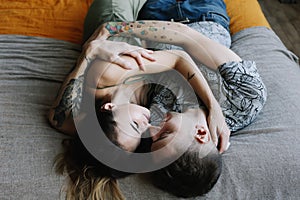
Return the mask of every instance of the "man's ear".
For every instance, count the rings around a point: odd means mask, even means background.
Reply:
[[[197,133],[196,132],[195,138],[199,143],[204,144],[210,141],[209,133],[210,135],[209,131],[206,130],[202,128],[198,129],[196,129]]]
[[[111,103],[106,103],[100,107],[102,108],[100,109],[109,110],[111,111],[115,106],[115,104]]]

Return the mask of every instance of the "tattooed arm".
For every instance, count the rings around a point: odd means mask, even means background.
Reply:
[[[91,62],[92,60],[90,59],[82,53],[78,60],[77,64],[70,74],[66,78],[62,85],[54,103],[48,114],[49,121],[53,127],[62,132],[68,134],[72,134],[76,133],[73,117],[79,117],[79,112],[80,106],[82,99],[84,83],[84,75],[85,71]]]
[[[202,34],[191,28],[183,24],[174,22],[156,21],[138,21],[136,22],[109,22],[103,25],[101,31],[99,31],[99,38],[107,38],[110,36],[117,35],[131,37],[138,37],[147,40],[171,44],[183,47],[191,56],[208,67],[215,70],[217,69],[217,67],[227,62],[234,61],[241,61],[241,58],[232,51],[226,47],[208,38]]]

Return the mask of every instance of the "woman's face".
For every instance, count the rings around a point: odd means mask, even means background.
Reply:
[[[119,105],[109,104],[111,105],[111,109],[115,120],[117,124],[117,131],[118,133],[117,138],[118,144],[119,142],[122,146],[122,147],[129,151],[133,151],[136,149],[140,142],[142,134],[143,133],[147,130],[150,125],[149,122],[150,116],[150,112],[147,108],[134,104],[123,104]]]

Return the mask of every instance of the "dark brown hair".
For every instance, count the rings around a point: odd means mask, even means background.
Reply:
[[[171,164],[161,169],[151,173],[150,175],[152,178],[153,184],[159,188],[166,191],[179,197],[191,197],[200,196],[205,194],[210,191],[217,181],[221,173],[222,165],[222,161],[221,156],[218,151],[214,151],[210,153],[206,156],[202,158],[199,157],[199,151],[194,150],[196,149],[189,148],[181,157]]]

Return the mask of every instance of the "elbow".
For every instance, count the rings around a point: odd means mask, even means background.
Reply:
[[[186,51],[180,50],[172,50],[173,53],[177,55],[177,64],[182,64],[187,62],[191,64],[194,63],[191,57]]]
[[[190,58],[189,54],[185,51],[181,50],[170,50],[168,51],[176,55],[177,55],[177,56],[179,60],[182,59],[186,59]]]
[[[55,110],[53,108],[49,111],[48,115],[48,119],[49,123],[53,128],[62,133],[69,135],[74,135],[76,132],[75,126],[71,119],[64,119],[64,117],[59,115],[55,114]]]

